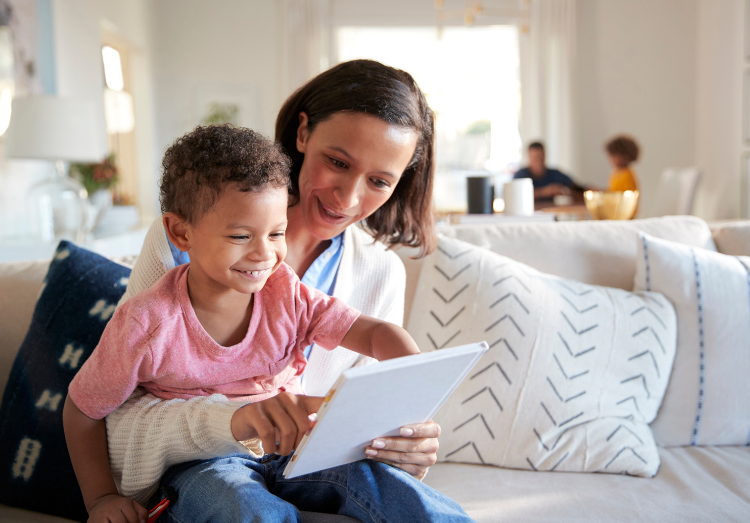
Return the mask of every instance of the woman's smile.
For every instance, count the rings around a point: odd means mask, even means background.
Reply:
[[[339,225],[339,224],[347,222],[352,216],[338,212],[333,211],[330,207],[326,206],[318,197],[318,206],[321,218],[325,221],[334,225]]]

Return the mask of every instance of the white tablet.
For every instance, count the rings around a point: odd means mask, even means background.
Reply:
[[[317,415],[317,421],[311,432],[304,437],[284,471],[284,477],[292,478],[329,468],[365,459],[364,449],[376,438],[383,436],[397,436],[401,426],[429,421],[488,348],[485,342],[403,357],[371,365],[346,370],[331,388]]]

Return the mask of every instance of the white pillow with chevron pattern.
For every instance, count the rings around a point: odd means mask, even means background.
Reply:
[[[730,256],[659,239],[640,233],[635,289],[653,290],[664,294],[674,305],[677,318],[677,350],[670,382],[659,414],[652,426],[656,442],[665,446],[704,445],[750,445],[750,257]]]
[[[661,461],[648,423],[655,418],[668,382],[675,351],[676,327],[673,306],[661,295],[654,293],[630,293],[622,290],[589,285],[544,274],[511,259],[461,241],[440,237],[438,250],[424,260],[407,329],[424,351],[486,340],[491,347],[434,418],[442,427],[438,460],[487,464],[519,469],[619,473],[649,477],[655,475]]]

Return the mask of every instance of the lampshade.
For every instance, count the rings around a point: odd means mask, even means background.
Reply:
[[[48,96],[34,96],[14,99],[12,103],[11,120],[6,136],[6,155],[11,158],[18,158],[83,162],[99,162],[106,154],[103,136],[103,127],[97,116],[95,104],[91,101],[70,99]]]

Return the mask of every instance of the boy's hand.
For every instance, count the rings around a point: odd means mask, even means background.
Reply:
[[[110,494],[97,499],[94,503],[89,512],[89,516],[88,523],[136,523],[145,522],[148,518],[148,510],[135,501],[115,494]]]
[[[237,441],[243,441],[257,437],[261,439],[264,451],[269,454],[276,453],[283,455],[288,455],[297,447],[302,438],[312,425],[308,415],[317,412],[325,398],[296,395],[286,392],[281,392],[276,396],[260,402],[247,404],[236,411],[231,420],[231,431]]]

